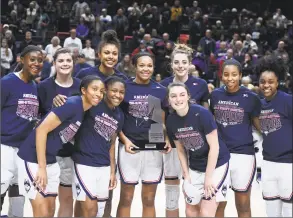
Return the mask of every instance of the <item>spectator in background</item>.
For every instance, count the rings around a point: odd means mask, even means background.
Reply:
[[[116,69],[120,72],[125,73],[127,77],[135,77],[135,69],[133,65],[132,64],[130,54],[126,54],[121,62],[118,63]]]
[[[4,35],[6,40],[7,40],[8,47],[10,48],[15,58],[17,50],[15,42],[16,41],[14,36],[11,30],[7,30],[5,33],[5,35]]]
[[[244,62],[242,62],[242,75],[245,76],[251,76],[253,75],[254,65],[253,61],[252,56],[250,53],[246,53],[245,55]]]
[[[151,23],[153,18],[154,18],[153,15],[152,8],[150,4],[147,4],[145,7],[145,9],[139,19],[141,24],[144,29],[146,29],[146,31],[146,32],[150,32],[148,31],[147,30],[150,30],[151,27],[150,26]]]
[[[199,12],[200,15],[202,15],[202,9],[198,6],[198,2],[197,1],[193,1],[193,3],[192,7],[190,7],[191,14],[194,14],[195,12]]]
[[[159,83],[160,83],[162,79],[161,74],[156,74],[155,77],[155,81]]]
[[[199,43],[199,45],[201,48],[205,56],[206,55],[208,58],[211,54],[215,53],[216,46],[216,42],[215,41],[212,37],[211,34],[212,34],[211,30],[207,29],[209,30],[206,30],[205,37],[202,37]]]
[[[202,29],[201,27],[202,32],[201,35],[203,35],[207,32],[206,31],[211,29],[212,27],[210,23],[209,16],[210,15],[206,14],[204,16],[203,14],[202,23]]]
[[[234,57],[238,62],[243,63],[244,60],[245,50],[243,47],[243,43],[239,40],[237,41],[236,42],[234,48],[233,46],[234,53]]]
[[[90,65],[91,66],[95,66],[95,62],[96,56],[95,51],[92,47],[91,49],[91,40],[87,39],[85,44],[86,46],[82,51],[82,53],[85,57],[86,63]]]
[[[283,36],[284,34],[284,32],[287,27],[287,19],[282,13],[281,9],[279,7],[276,11],[276,12],[273,17],[273,20],[275,24],[276,28],[276,30],[279,32],[277,33],[279,37]]]
[[[75,62],[74,62],[75,64],[73,73],[73,77],[76,76],[77,73],[82,69],[87,68],[92,66],[90,65],[87,63],[86,64],[86,59],[84,54],[78,54]]]
[[[58,36],[54,36],[51,40],[51,44],[48,44],[45,48],[46,53],[48,58],[51,60],[53,60],[53,57],[55,53],[58,49],[63,48],[60,45],[60,40]]]
[[[21,53],[26,46],[31,45],[35,45],[37,44],[33,42],[32,39],[32,33],[30,31],[26,31],[25,34],[25,40],[21,42],[19,50],[19,53]]]
[[[18,72],[22,69],[22,65],[20,57],[20,53],[19,52],[16,56],[16,61],[15,63],[11,65],[10,70],[10,72]]]
[[[171,11],[169,6],[167,2],[165,2],[162,9],[161,8],[161,13],[160,20],[161,26],[159,27],[159,31],[160,33],[169,32],[170,30],[170,25]]]
[[[7,40],[4,37],[1,42],[1,77],[2,77],[9,73],[10,68],[10,64],[13,60],[13,57],[11,49],[8,46]]]
[[[221,36],[224,35],[225,31],[224,30],[224,26],[223,26],[221,21],[219,20],[217,20],[216,23],[216,25],[213,25],[212,28],[212,35],[214,36],[215,40],[220,40]]]
[[[289,61],[289,56],[286,50],[285,49],[285,45],[284,41],[279,41],[278,46],[278,47],[276,50],[275,49],[273,53],[277,58],[282,59],[285,65],[288,65]]]
[[[20,0],[9,0],[8,5],[9,6],[11,10],[15,11],[17,15],[17,17],[23,17],[24,12],[25,10],[23,6],[19,1]]]
[[[153,42],[152,38],[150,34],[145,34],[143,37],[143,39],[147,48],[151,50],[154,48],[154,40]]]
[[[102,31],[105,31],[111,26],[112,20],[111,16],[107,14],[107,9],[105,8],[103,8],[101,12],[100,19]]]
[[[71,29],[70,33],[70,37],[69,37],[65,39],[63,47],[65,48],[69,48],[71,51],[72,53],[75,48],[77,48],[81,53],[82,49],[82,43],[80,39],[76,37],[76,29]]]
[[[253,85],[251,84],[252,82],[252,81],[250,77],[248,76],[243,76],[241,80],[241,85],[247,87],[250,85]]]
[[[143,39],[142,41],[141,39],[139,47],[134,50],[131,55],[132,57],[138,53],[143,52],[147,52],[153,55],[153,53],[151,49],[147,47],[146,43]]]
[[[124,40],[124,37],[127,32],[128,28],[128,21],[127,17],[123,14],[123,10],[124,9],[120,8],[117,10],[117,14],[113,17],[113,27],[117,34],[119,40],[122,41]]]
[[[172,41],[176,41],[178,36],[179,36],[180,28],[180,21],[183,14],[183,8],[180,4],[180,2],[179,0],[175,0],[174,3],[174,4],[171,8],[170,26],[170,37]]]
[[[69,10],[68,5],[63,2],[63,0],[58,0],[56,3],[56,10],[57,20],[61,18],[66,18],[70,16],[70,8]]]
[[[52,61],[52,60],[48,58],[47,53],[45,50],[42,51],[43,55],[43,66],[42,70],[40,74],[39,82],[44,80],[49,77],[51,73]]]
[[[89,33],[89,27],[85,24],[84,19],[83,17],[80,17],[80,23],[77,25],[76,30],[76,35],[81,39],[86,39],[88,37]]]
[[[215,58],[217,59],[222,57],[226,55],[227,54],[227,50],[226,45],[228,44],[224,41],[222,41],[221,40],[220,45],[219,49],[215,52]]]
[[[42,43],[44,43],[46,39],[46,35],[48,30],[48,26],[50,22],[50,19],[47,13],[41,8],[40,7],[40,11],[39,20],[37,26],[37,33],[39,37],[40,35],[42,39]]]
[[[135,31],[138,30],[140,26],[140,22],[139,19],[140,15],[136,12],[138,11],[133,8],[134,7],[129,7],[128,10],[128,23],[129,21],[128,33],[126,34],[131,35],[132,35],[134,30]]]
[[[245,39],[243,43],[244,47],[244,50],[245,48],[246,52],[251,52],[256,53],[258,51],[258,47],[255,41],[253,41],[251,36],[250,34],[246,34],[246,41]]]
[[[231,41],[229,45],[230,47],[234,49],[235,47],[236,42],[240,40],[240,37],[238,33],[234,33]]]
[[[237,37],[234,41],[235,44],[235,41],[239,40],[239,35],[236,33],[240,32],[240,28],[238,23],[237,20],[238,19],[233,19],[230,26],[229,25],[229,29],[228,31],[229,35],[236,34],[238,35],[238,39]],[[234,37],[233,38],[234,40]]]
[[[192,20],[191,18],[189,24],[189,29],[190,41],[193,46],[196,46],[198,43],[201,37],[201,33],[202,23],[200,17],[200,13],[199,11],[195,11],[193,14]]]
[[[36,6],[34,2],[30,2],[29,6],[30,7],[26,9],[26,24],[32,29],[36,28],[35,27],[35,24],[37,16],[37,11]]]
[[[88,7],[86,8],[85,9],[85,13],[84,13],[80,16],[84,19],[85,25],[87,25],[88,28],[91,29],[94,27],[95,21],[95,17],[91,11],[92,10]]]
[[[85,13],[85,9],[88,8],[89,8],[89,6],[85,0],[79,0],[77,1],[73,4],[71,12],[71,16],[72,16],[74,21],[77,22],[81,21],[80,20],[81,15]]]
[[[50,19],[50,22],[55,25],[56,19],[56,8],[53,4],[52,0],[47,0],[47,2],[45,6],[44,5],[44,10],[48,15]]]

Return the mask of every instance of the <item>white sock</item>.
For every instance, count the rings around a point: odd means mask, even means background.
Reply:
[[[106,203],[106,201],[102,202],[98,202],[98,210],[97,217],[103,217],[105,207]]]
[[[279,199],[275,199],[277,200],[267,200],[265,201],[266,205],[266,212],[268,217],[282,217],[282,204],[283,202]]]
[[[8,217],[24,217],[24,209],[25,197],[23,196],[20,196],[16,197],[9,197],[9,204]]]
[[[283,217],[292,217],[293,213],[292,215],[292,202],[284,202],[283,200],[283,208],[282,206],[283,212]]]

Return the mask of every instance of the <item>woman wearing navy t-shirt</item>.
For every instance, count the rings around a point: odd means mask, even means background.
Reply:
[[[121,78],[127,81],[127,77],[122,73],[118,71],[114,68],[118,61],[121,46],[119,40],[115,31],[113,30],[106,30],[102,35],[101,41],[98,46],[98,54],[101,64],[98,66],[86,68],[82,70],[77,74],[77,78],[81,79],[88,75],[96,75],[100,77],[102,81],[106,80],[110,76],[116,76]],[[97,217],[107,216],[105,217],[110,216],[112,204],[111,203],[113,193],[112,189],[109,194],[109,198],[106,202],[101,202],[97,205],[99,206]],[[64,104],[66,100],[63,95],[57,95],[54,100],[54,105],[59,106]],[[77,217],[81,216],[80,211],[81,213],[80,201],[76,201],[75,205],[74,214]]]
[[[43,57],[41,49],[36,46],[29,45],[21,52],[21,62],[24,66],[20,72],[14,72],[4,76],[1,80],[1,211],[5,194],[10,184],[13,184],[12,189],[14,189],[13,193],[18,193],[17,180],[17,167],[16,163],[18,150],[21,144],[34,128],[37,119],[39,107],[39,102],[37,98],[37,86],[33,80],[41,72],[43,65]],[[13,214],[22,217],[23,213],[24,198],[17,195],[10,195]]]
[[[62,49],[57,50],[53,58],[56,71],[56,75],[52,77],[46,79],[38,84],[38,96],[40,104],[40,112],[42,118],[48,114],[51,110],[53,105],[53,99],[58,95],[62,95],[65,99],[75,93],[79,93],[80,80],[72,77],[73,65],[74,67],[73,59],[71,53],[71,51],[65,48],[60,48]],[[60,175],[59,198],[59,207],[58,216],[65,217],[71,217],[73,213],[73,205],[72,190],[71,186],[72,182],[72,171],[73,163],[71,157],[73,151],[73,147],[70,141],[68,144],[63,145],[62,149],[58,153],[57,160],[59,164],[61,172]]]
[[[140,179],[142,180],[142,200],[143,208],[142,217],[155,217],[155,210],[154,203],[157,185],[161,180],[163,173],[163,154],[159,151],[142,151],[138,152],[132,151],[133,147],[137,147],[143,141],[149,141],[149,131],[152,125],[157,124],[149,111],[148,97],[156,98],[158,103],[165,107],[164,103],[166,95],[166,88],[151,79],[154,69],[154,61],[152,56],[148,53],[139,53],[133,57],[133,64],[136,70],[136,77],[127,81],[126,92],[124,100],[121,105],[125,118],[123,129],[119,135],[120,141],[118,157],[118,168],[121,180],[121,188],[120,199],[117,211],[117,217],[130,217],[130,210],[136,184],[138,184]],[[168,138],[164,133],[166,143],[165,147],[169,153],[171,148]],[[165,114],[162,110],[162,115],[161,120],[165,121]]]
[[[292,144],[292,95],[290,95],[278,90],[278,79],[281,73],[283,73],[282,66],[272,55],[261,59],[257,67],[260,73],[259,86],[264,97],[261,101],[262,105],[260,117],[261,130],[263,137],[263,154],[262,173],[261,182],[262,180],[263,197],[266,203],[266,211],[268,217],[292,217]]]
[[[176,146],[184,177],[183,191],[186,199],[186,217],[211,217],[215,216],[218,204],[222,201],[226,201],[226,195],[229,183],[229,164],[230,154],[225,144],[218,135],[217,126],[210,111],[199,105],[189,103],[190,93],[185,84],[181,83],[173,83],[168,86],[168,97],[170,105],[176,111],[168,116],[166,126],[169,133]]]
[[[77,148],[72,157],[74,164],[74,178],[72,182],[74,198],[81,203],[81,217],[95,217],[97,213],[97,200],[99,205],[102,202],[107,200],[109,196],[109,190],[113,190],[116,186],[116,175],[115,170],[116,166],[115,159],[115,147],[117,135],[121,130],[124,122],[124,115],[122,111],[119,107],[120,103],[123,101],[125,93],[125,83],[120,77],[109,77],[105,82],[106,91],[104,99],[99,105],[90,109],[86,114],[79,131],[75,138],[75,145]]]
[[[103,96],[104,90],[104,85],[99,77],[95,76],[87,76],[82,81],[80,87],[81,96],[75,96],[68,98],[66,102],[63,106],[55,108],[44,118],[22,144],[18,152],[18,172],[19,176],[18,180],[19,184],[19,192],[24,195],[30,198],[33,210],[34,217],[53,217],[55,210],[55,199],[57,195],[60,178],[60,168],[56,159],[58,152],[62,147],[65,144],[73,140],[74,137],[80,126],[84,116],[84,112],[88,110],[99,103]]]
[[[191,96],[190,102],[200,104],[206,108],[209,108],[208,100],[209,96],[208,87],[206,82],[202,79],[193,77],[192,75],[189,75],[189,67],[193,64],[191,63],[192,57],[192,49],[185,45],[180,44],[176,45],[171,55],[171,67],[173,71],[174,75],[163,80],[161,84],[168,88],[169,83],[176,82],[181,82],[185,84],[190,90]],[[166,217],[179,217],[179,201],[180,189],[179,187],[181,175],[182,174],[178,157],[175,146],[171,139],[171,144],[174,149],[168,154],[164,155],[164,173],[166,188]]]
[[[251,217],[250,200],[251,185],[256,171],[256,165],[255,152],[252,131],[252,125],[259,131],[260,131],[259,117],[261,108],[261,104],[260,100],[256,94],[244,87],[239,85],[239,81],[241,80],[241,66],[239,62],[233,59],[224,61],[223,68],[222,79],[224,86],[214,90],[211,94],[210,105],[212,113],[213,112],[218,128],[219,133],[226,144],[231,154],[230,167],[231,187],[235,194],[235,199],[237,211],[239,217]],[[221,202],[217,211],[217,217],[224,217],[224,211],[226,206],[226,202]]]

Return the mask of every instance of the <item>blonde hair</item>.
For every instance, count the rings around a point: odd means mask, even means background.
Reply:
[[[174,58],[175,55],[178,54],[186,54],[190,63],[192,61],[192,57],[193,53],[194,50],[188,46],[184,44],[175,44],[175,46],[171,55],[171,62],[173,62]]]

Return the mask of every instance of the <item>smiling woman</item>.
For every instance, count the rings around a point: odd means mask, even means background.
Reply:
[[[41,82],[38,86],[38,95],[40,103],[40,112],[42,118],[50,112],[52,108],[53,102],[62,97],[66,99],[72,95],[79,92],[80,80],[72,77],[73,64],[73,60],[71,52],[68,48],[63,48],[57,50],[53,56],[54,64],[56,71],[56,75],[52,77],[48,78]],[[57,159],[61,171],[60,175],[59,198],[58,197],[60,206],[58,213],[59,216],[72,216],[73,210],[73,202],[71,185],[72,175],[72,168],[73,164],[71,158],[73,147],[71,141],[62,146],[62,149],[58,152]],[[62,106],[58,102],[57,106]]]
[[[33,129],[38,116],[39,102],[37,96],[37,88],[33,80],[41,71],[43,66],[43,57],[40,47],[29,45],[21,52],[21,62],[23,66],[20,72],[11,73],[5,76],[1,80],[1,157],[1,204],[3,203],[4,197],[7,190],[13,179],[16,175],[11,172],[17,172],[16,163],[17,152],[20,145],[23,142]],[[24,201],[18,200],[21,204],[14,205],[13,201],[13,197],[24,198],[18,196],[18,190],[17,185],[13,185],[17,194],[11,198],[13,213],[20,217],[23,217],[23,207]]]
[[[76,73],[76,77],[80,79],[81,79],[87,75],[95,75],[99,76],[103,80],[104,80],[109,76],[116,76],[120,77],[124,79],[128,78],[122,73],[118,71],[114,68],[118,61],[118,59],[120,52],[120,43],[114,30],[107,30],[102,34],[102,38],[98,46],[97,52],[101,63],[98,67],[91,67],[83,69]]]

